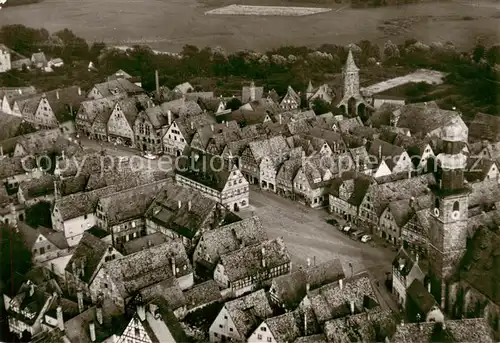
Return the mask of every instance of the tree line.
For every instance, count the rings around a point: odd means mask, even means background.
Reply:
[[[383,72],[392,68],[400,68],[407,70],[418,68],[430,68],[448,73],[446,82],[452,86],[448,94],[426,95],[422,88],[421,93],[423,101],[433,100],[433,96],[445,97],[450,104],[459,107],[467,115],[479,110],[493,114],[498,113],[496,91],[499,81],[500,45],[486,47],[479,41],[471,51],[459,51],[451,42],[426,44],[413,40],[408,40],[401,44],[395,44],[389,41],[382,46],[363,40],[348,47],[332,44],[324,44],[316,48],[293,46],[284,46],[262,53],[247,50],[230,53],[219,47],[200,48],[187,44],[178,55],[156,53],[147,46],[134,46],[125,51],[110,47],[101,42],[88,43],[67,29],[50,34],[47,30],[29,28],[22,25],[7,25],[0,28],[0,41],[18,53],[27,57],[40,50],[53,57],[61,57],[66,65],[53,73],[11,71],[0,76],[1,84],[18,86],[29,82],[39,88],[55,88],[78,83],[89,88],[92,84],[103,81],[104,77],[122,69],[133,75],[141,76],[144,88],[151,91],[155,88],[154,70],[160,70],[160,84],[171,86],[188,81],[200,89],[214,89],[219,93],[231,95],[240,90],[242,81],[252,80],[268,89],[275,89],[280,95],[285,92],[288,85],[302,92],[310,79],[315,85],[334,80],[335,75],[340,73],[350,47],[362,74],[377,69]],[[91,60],[99,71],[89,72],[87,68]]]

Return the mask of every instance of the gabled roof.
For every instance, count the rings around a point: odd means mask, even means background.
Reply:
[[[54,211],[58,211],[63,221],[79,217],[87,214],[94,213],[100,198],[109,194],[116,192],[116,186],[111,186],[90,191],[76,193],[68,196],[64,196],[55,201],[54,207]]]
[[[453,320],[447,320],[445,324],[432,322],[414,323],[406,323],[403,325],[398,325],[394,334],[389,338],[389,342],[421,343],[424,342],[449,342],[464,343],[468,342],[487,343],[494,343],[492,331],[485,318]]]
[[[277,182],[287,183],[291,185],[293,184],[293,180],[295,177],[297,173],[302,166],[302,159],[300,158],[293,158],[295,159],[291,159],[284,161],[279,170],[276,177]]]
[[[173,180],[169,180],[164,186],[152,203],[145,216],[159,225],[170,229],[187,238],[193,238],[207,218],[215,209],[217,204],[214,200],[208,198],[198,190],[178,185]],[[179,201],[181,205],[179,209]]]
[[[75,118],[79,120],[85,121],[91,124],[95,121],[106,124],[108,121],[117,101],[125,97],[125,94],[122,93],[118,95],[113,95],[97,99],[87,100],[82,102],[79,110]]]
[[[265,323],[268,327],[271,332],[273,337],[276,342],[290,342],[300,336],[301,332],[293,312],[289,312],[282,315],[269,318],[265,320]]]
[[[57,119],[61,123],[71,120],[73,120],[73,115],[70,111],[77,111],[80,105],[85,99],[85,94],[80,87],[76,86],[72,86],[64,88],[52,90],[44,93],[40,98],[45,96]]]
[[[23,222],[19,222],[18,227],[19,231],[23,234],[25,241],[26,246],[31,250],[37,238],[41,235],[44,237],[55,246],[60,249],[64,249],[68,248],[67,242],[63,232],[53,230],[48,228],[42,227],[34,228],[28,225]]]
[[[434,306],[439,307],[435,299],[428,291],[424,284],[418,279],[414,279],[413,281],[406,291],[407,295],[424,315],[431,311]]]
[[[345,278],[344,272],[340,260],[336,259],[335,260],[331,260],[316,266],[308,267],[304,269],[300,269],[294,272],[274,278],[272,282],[272,288],[276,295],[286,307],[286,309],[292,310],[297,307],[306,295],[308,285],[310,291],[329,283],[337,281]]]
[[[235,325],[236,331],[243,337],[248,337],[257,327],[264,320],[272,316],[273,312],[265,292],[262,288],[261,290],[254,292],[242,297],[229,301],[224,305]]]
[[[474,118],[469,124],[469,136],[471,139],[482,140],[487,140],[491,142],[496,142],[500,141],[500,117],[493,115],[486,114],[482,113],[477,113]]]
[[[340,197],[339,191],[341,186],[344,182],[352,180],[353,184],[353,190],[347,202],[355,206],[359,206],[363,200],[366,193],[367,193],[368,189],[372,182],[371,178],[361,173],[356,174],[355,172],[346,172],[340,177],[333,179],[329,190],[332,195],[336,197]]]
[[[145,110],[150,106],[151,102],[150,98],[145,94],[140,94],[132,97],[127,98],[119,100],[115,105],[115,109],[117,105],[119,106],[128,122],[131,128],[133,127],[136,119],[139,113],[143,110]]]
[[[36,161],[33,159],[25,159],[22,157],[5,157],[0,159],[0,180],[14,176],[18,175],[22,175],[34,168],[36,168]]]
[[[118,93],[131,94],[136,94],[145,92],[142,88],[136,85],[129,80],[124,78],[117,78],[119,79],[112,80],[94,85],[102,96],[106,97],[118,94]]]
[[[279,136],[271,137],[267,139],[263,140],[249,142],[249,148],[253,155],[256,162],[259,163],[261,159],[266,156],[273,155],[282,155],[290,150],[290,149],[284,136],[280,135]]]
[[[166,184],[167,180],[161,180],[151,183],[142,185],[104,196],[100,198],[99,203],[102,207],[102,211],[106,214],[107,224],[110,227],[119,224],[123,222],[141,217],[145,214],[148,208],[160,191]]]
[[[197,307],[207,305],[216,301],[222,300],[221,292],[220,292],[218,284],[213,280],[210,280],[203,283],[194,286],[185,292],[186,301],[188,310],[193,309]]]
[[[168,237],[163,234],[162,232],[156,232],[151,234],[128,241],[124,243],[123,250],[127,255],[146,249],[150,247],[159,245],[164,243],[168,241]]]
[[[136,253],[112,260],[102,265],[105,272],[113,281],[117,289],[118,295],[126,299],[142,289],[160,282],[169,279],[173,276],[172,266],[172,261],[175,261],[176,273],[176,277],[178,278],[192,273],[192,268],[185,250],[184,246],[181,241],[172,241],[140,251]]]
[[[339,130],[344,133],[348,133],[356,127],[364,125],[359,117],[354,117],[352,118],[348,118],[338,122]]]
[[[141,114],[144,114],[149,120],[155,129],[159,129],[167,125],[168,125],[168,116],[166,111],[165,113],[161,107],[162,106],[157,106],[153,107],[149,107]]]
[[[224,267],[225,274],[230,282],[240,280],[246,277],[257,275],[262,270],[268,270],[286,264],[290,262],[290,257],[282,238],[277,238],[275,239],[269,240],[246,247],[240,249],[221,256],[221,260],[220,262]],[[261,264],[264,259],[265,261],[265,267]]]
[[[32,199],[42,196],[48,195],[54,193],[54,182],[56,179],[56,177],[50,174],[45,174],[37,178],[28,179],[24,181],[19,184],[19,189],[22,190],[22,193],[26,201]]]
[[[203,254],[198,258],[205,259],[207,254],[210,258],[210,263],[217,263],[221,256],[240,249],[241,247],[253,245],[257,243],[262,242],[268,239],[265,231],[259,218],[255,216],[230,224],[225,225],[215,229],[204,232],[201,238],[201,241],[204,247]]]
[[[90,282],[93,275],[97,270],[98,266],[106,252],[113,247],[100,239],[86,232],[84,232],[82,237],[66,266],[65,271],[79,277],[83,282],[88,283]],[[72,270],[74,265],[76,270]]]
[[[189,116],[187,117],[199,115],[203,113],[203,111],[196,101],[191,100],[187,100],[184,98],[181,98],[167,102],[165,102],[160,105],[163,111],[167,113],[169,109],[173,114],[179,116]]]

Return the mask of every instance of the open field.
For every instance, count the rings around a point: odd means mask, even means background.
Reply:
[[[245,49],[264,50],[282,45],[298,45],[317,46],[325,43],[338,44],[347,44],[365,39],[382,44],[389,39],[397,43],[413,37],[427,43],[435,41],[451,41],[461,48],[468,48],[475,43],[477,36],[484,36],[488,42],[498,42],[498,28],[500,24],[500,10],[489,3],[476,2],[480,5],[447,1],[372,9],[350,9],[331,1],[331,6],[321,3],[320,7],[332,7],[332,11],[309,16],[294,17],[272,16],[205,16],[206,11],[235,3],[235,0],[132,0],[128,1],[108,0],[80,0],[76,6],[74,1],[62,0],[45,0],[39,3],[21,6],[3,8],[0,12],[0,24],[23,24],[35,27],[45,27],[51,32],[67,28],[89,40],[102,40],[117,45],[146,44],[157,50],[177,52],[186,44],[201,46],[221,46],[230,51]],[[239,4],[284,6],[291,3],[283,0],[240,0]],[[314,7],[309,0],[293,1],[293,6]]]
[[[215,15],[247,15],[270,16],[303,16],[315,14],[320,13],[328,12],[332,10],[331,8],[300,7],[269,6],[258,6],[236,5],[233,4],[228,6],[208,11],[204,14]]]

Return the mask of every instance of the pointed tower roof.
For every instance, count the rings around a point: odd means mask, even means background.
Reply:
[[[350,72],[354,71],[355,72],[359,71],[359,69],[356,65],[354,61],[354,60],[351,48],[350,50],[349,48],[345,69],[346,72]]]
[[[309,93],[313,92],[314,89],[312,83],[310,79],[309,82],[307,89],[308,94]]]

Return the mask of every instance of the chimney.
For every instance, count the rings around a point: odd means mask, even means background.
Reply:
[[[412,175],[412,173],[411,166],[408,170],[408,179],[411,179]]]
[[[81,96],[82,95],[82,91],[80,87],[78,87],[78,95]]]
[[[337,144],[334,140],[333,145],[333,152],[335,153],[337,150]]]
[[[102,308],[100,304],[99,303],[96,307],[96,318],[98,323],[102,325],[103,321],[103,317]]]
[[[339,282],[339,286],[342,291],[343,288],[343,279],[340,279]]]
[[[188,202],[188,211],[191,211],[191,208],[192,204],[190,199]]]
[[[354,314],[355,312],[355,307],[354,300],[351,300],[350,303],[350,308],[351,314]]]
[[[85,273],[84,274],[85,267],[85,263],[83,259],[81,262],[81,276],[83,277]]]
[[[56,97],[58,101],[60,99],[59,92],[60,91],[56,90]]]
[[[78,309],[80,313],[84,311],[83,297],[83,293],[82,290],[78,290],[77,293],[77,297]]]
[[[175,277],[177,273],[176,271],[176,267],[175,258],[173,257],[171,257],[171,264],[173,276]]]
[[[429,294],[433,294],[431,292],[431,282],[429,281],[427,285],[427,289]]]
[[[193,129],[194,131],[194,123],[191,121],[190,126],[192,131]]]
[[[227,128],[229,125],[228,123],[230,122],[226,122],[225,124]]]
[[[95,342],[96,338],[95,326],[94,322],[93,322],[89,323],[90,340],[93,342]]]
[[[147,247],[151,247],[153,245],[150,239],[149,241],[148,239],[147,243]]]
[[[308,336],[306,335],[308,335],[307,328],[307,310],[305,310],[304,313],[304,335]]]
[[[210,125],[211,131],[214,131],[214,125],[212,124]]]
[[[22,89],[18,89],[19,96],[20,95],[22,95]]]
[[[4,155],[3,150],[3,146],[0,146],[0,157],[3,157]]]
[[[283,115],[279,114],[279,123],[281,126],[282,122],[282,116]]]
[[[178,208],[180,209],[182,206],[182,201],[180,200],[178,200]]]
[[[404,326],[404,320],[401,320],[401,326]]]
[[[76,264],[73,260],[72,265],[72,270],[73,274],[77,274],[76,265]]]
[[[160,92],[159,81],[159,77],[158,70],[155,70],[155,79],[156,95],[158,100],[160,97]]]
[[[171,125],[172,121],[172,114],[171,110],[169,110],[167,111],[168,125]]]
[[[378,148],[378,154],[379,162],[381,161],[382,157],[382,147],[381,144]]]
[[[57,308],[57,322],[58,328],[62,331],[64,331],[64,322],[62,308],[63,307],[59,306]]]
[[[265,252],[265,248],[263,246],[261,250],[262,256],[262,261],[261,259],[262,267],[265,268],[266,268]]]
[[[139,317],[140,320],[143,321],[146,319],[145,308],[143,304],[142,303],[137,305],[137,313]]]
[[[415,198],[412,196],[410,199],[409,204],[410,208],[413,208],[415,202]]]
[[[309,292],[310,288],[310,284],[308,281],[306,284],[306,292]]]

